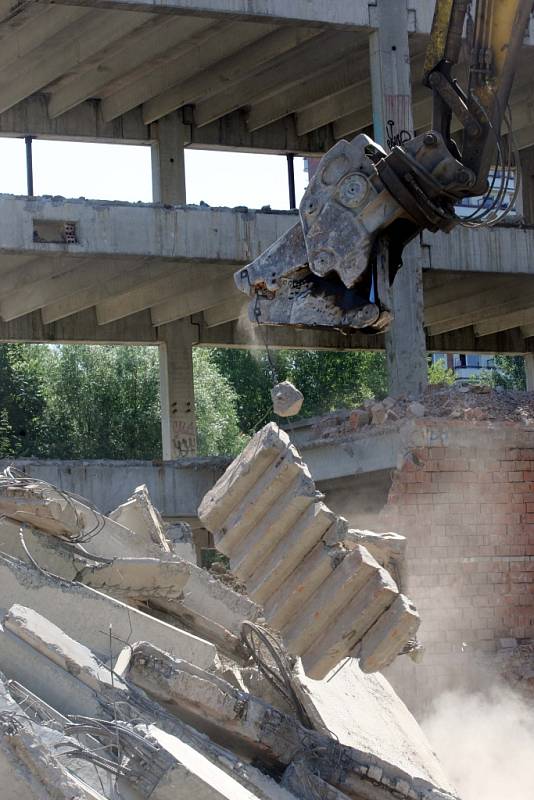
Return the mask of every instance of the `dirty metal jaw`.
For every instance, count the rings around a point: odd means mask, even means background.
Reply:
[[[440,134],[432,132],[415,138],[388,153],[362,133],[349,142],[341,140],[324,156],[303,197],[299,210],[300,220],[253,262],[235,274],[236,287],[251,297],[249,315],[251,320],[260,324],[283,325],[311,328],[333,328],[349,333],[355,330],[371,333],[385,331],[392,320],[390,290],[393,277],[400,266],[403,246],[423,228],[450,230],[454,225],[453,200],[468,193],[476,178],[448,150]]]

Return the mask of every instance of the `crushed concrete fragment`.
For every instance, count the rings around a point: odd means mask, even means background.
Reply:
[[[153,553],[158,554],[171,552],[171,546],[166,534],[163,519],[151,502],[147,486],[143,484],[137,487],[131,497],[123,504],[109,514],[109,518],[135,533],[138,538],[143,541],[147,554]]]
[[[307,467],[285,433],[271,422],[257,434],[203,500],[199,509],[199,518],[213,534],[217,548],[229,557],[232,571],[245,582],[251,598],[264,606],[265,619],[270,626],[279,631],[289,652],[302,658],[305,669],[310,676],[321,679],[353,649],[400,593],[391,576],[357,540],[357,534],[349,534],[347,521],[335,515],[319,499]],[[397,648],[399,653],[408,641],[400,642],[405,628],[383,626],[376,629],[391,640],[383,651]]]

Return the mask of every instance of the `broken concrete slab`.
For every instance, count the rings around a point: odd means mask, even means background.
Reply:
[[[0,518],[0,550],[4,553],[31,564],[31,558],[49,572],[69,580],[74,580],[79,568],[75,560],[73,551],[64,540],[58,538],[19,522],[6,518]]]
[[[31,479],[8,468],[0,477],[0,514],[52,535],[85,545],[90,555],[107,558],[119,557],[127,554],[131,556],[146,556],[146,545],[132,531],[107,517],[78,497],[62,491],[43,481]]]
[[[358,658],[360,667],[364,672],[382,671],[393,662],[406,641],[414,638],[416,634],[420,623],[420,619],[414,606],[408,598],[399,594],[391,605],[365,634],[352,652],[353,656]]]
[[[235,655],[242,654],[239,636],[243,620],[255,621],[261,614],[261,609],[244,595],[239,594],[202,569],[191,563],[175,557],[170,557],[166,560],[150,558],[140,559],[115,559],[111,564],[86,567],[79,572],[77,577],[83,583],[134,605],[147,604],[146,610],[153,615],[186,629],[195,635],[214,643],[225,652]]]
[[[151,501],[147,486],[143,484],[136,488],[132,496],[123,504],[109,514],[109,518],[135,533],[139,540],[142,540],[146,548],[146,555],[158,555],[171,552],[171,547],[165,531],[165,525],[161,516]]]
[[[213,645],[191,634],[156,619],[92,588],[47,576],[35,568],[16,560],[0,556],[0,612],[5,613],[15,603],[36,609],[70,636],[88,647],[103,661],[116,656],[122,648],[124,642],[148,640],[206,668],[213,664],[216,653]],[[109,635],[110,624],[112,631],[112,639],[110,644]]]
[[[367,674],[361,670],[356,659],[348,659],[341,668],[337,667],[324,679],[319,681],[310,679],[300,667],[293,676],[293,685],[308,714],[317,730],[328,731],[342,743],[368,754],[369,763],[381,762],[396,766],[406,774],[438,787],[446,793],[454,794],[455,790],[445,773],[418,723],[384,676],[378,672]]]
[[[400,592],[392,577],[358,541],[358,532],[350,534],[346,520],[332,513],[321,501],[309,472],[287,435],[271,422],[258,432],[202,501],[199,510],[200,521],[213,533],[217,548],[229,557],[232,571],[244,582],[253,601],[264,604],[266,622],[281,633],[285,646],[292,655],[300,656],[309,675],[320,680],[349,653]],[[393,537],[386,549],[382,538],[379,546],[370,534],[362,534],[380,553],[383,562],[400,543]],[[389,644],[390,650],[397,646],[404,630],[397,626]],[[382,626],[380,630],[387,637],[391,629]]]
[[[116,558],[111,563],[82,568],[76,577],[81,583],[116,597],[127,600],[145,600],[153,598],[177,599],[181,597],[184,589],[190,578],[189,566],[185,561],[165,560],[146,558]]]
[[[399,792],[404,784],[415,789],[415,798],[429,797],[435,786],[423,778],[414,778],[412,774],[382,760],[373,753],[341,744],[333,738],[303,727],[294,716],[284,714],[258,698],[238,690],[220,678],[199,668],[192,669],[167,655],[162,660],[156,652],[153,657],[147,657],[147,653],[141,651],[131,657],[126,675],[129,682],[140,688],[183,721],[209,736],[215,743],[230,748],[240,756],[266,765],[283,764],[287,766],[298,756],[314,754],[316,773],[322,780],[352,797],[360,797],[361,793],[354,791],[354,786],[366,781],[369,769],[377,769],[380,773],[376,780],[385,796],[391,790]]]
[[[98,694],[128,694],[128,689],[118,676],[113,676],[111,670],[106,666],[86,647],[65,634],[59,627],[32,609],[16,604],[9,609],[3,620],[4,627],[9,631],[66,671],[74,674],[76,678]]]
[[[400,569],[404,559],[406,548],[406,537],[393,532],[385,532],[381,533],[365,530],[349,528],[349,529],[343,540],[344,545],[349,548],[357,544],[364,546],[370,552],[380,565],[391,571]]]
[[[66,671],[9,631],[2,629],[0,633],[0,669],[7,678],[21,683],[46,703],[64,715],[81,714],[92,717],[107,716],[93,690],[81,684],[75,676]]]
[[[312,645],[302,653],[302,661],[304,669],[311,678],[322,679],[347,655],[347,649],[362,639],[375,622],[393,602],[398,595],[397,586],[387,571],[379,568],[336,617],[330,617],[327,627]],[[388,629],[381,629],[381,633],[386,636],[392,632]],[[395,642],[399,641],[395,634]]]

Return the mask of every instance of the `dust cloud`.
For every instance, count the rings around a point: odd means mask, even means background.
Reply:
[[[451,780],[455,785],[462,800],[526,800],[534,797],[534,706],[515,695],[505,686],[495,686],[476,694],[453,691],[444,694],[435,702],[431,714],[422,721],[422,726]]]

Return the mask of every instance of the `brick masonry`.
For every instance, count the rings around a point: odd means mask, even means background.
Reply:
[[[477,666],[480,652],[490,653],[496,650],[500,637],[534,638],[534,429],[517,423],[438,420],[414,420],[393,477],[386,506],[375,518],[365,520],[377,530],[392,530],[407,536],[407,550],[403,588],[415,601],[422,617],[420,637],[426,651],[422,663],[416,665],[406,657],[399,658],[387,675],[416,714],[424,715],[433,697],[450,686],[478,684],[482,679]]]

